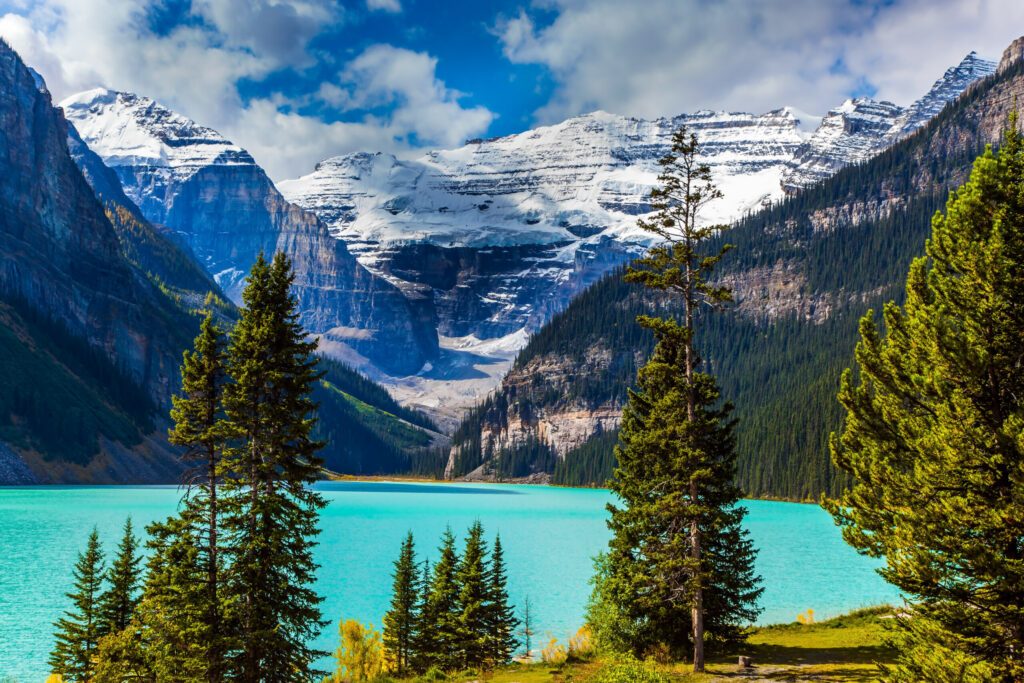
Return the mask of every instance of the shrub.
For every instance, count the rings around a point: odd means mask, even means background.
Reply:
[[[426,682],[445,681],[449,678],[441,669],[436,666],[432,666],[416,680]]]
[[[549,642],[547,646],[542,649],[541,653],[542,661],[546,664],[557,666],[563,665],[568,660],[568,653],[563,645],[559,644],[556,638],[552,638]]]
[[[577,660],[585,660],[591,658],[595,652],[595,648],[592,630],[589,625],[584,625],[569,640],[568,653],[568,657]]]
[[[347,683],[359,681],[377,681],[382,676],[384,660],[380,634],[372,625],[366,626],[355,620],[347,620],[339,626],[341,643],[335,655],[338,664],[336,672],[330,680],[334,683]]]
[[[626,660],[606,667],[600,671],[597,677],[593,679],[593,683],[670,683],[669,677],[648,665],[632,660]]]

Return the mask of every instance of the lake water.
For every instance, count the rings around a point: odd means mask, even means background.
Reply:
[[[612,498],[607,491],[508,485],[381,483],[343,482],[318,484],[330,505],[323,511],[317,556],[320,566],[317,590],[324,596],[323,611],[333,621],[316,644],[327,651],[336,648],[338,618],[353,618],[379,626],[389,599],[392,565],[406,531],[414,532],[419,553],[434,560],[438,541],[447,524],[460,535],[476,518],[483,522],[489,537],[500,531],[509,566],[510,594],[515,603],[531,598],[538,640],[547,634],[563,640],[581,625],[591,571],[591,558],[607,545],[605,504]],[[175,511],[180,494],[174,487],[33,487],[0,489],[0,682],[39,683],[45,678],[47,656],[52,644],[52,624],[66,606],[72,565],[92,526],[97,526],[109,558],[116,545],[125,516],[132,515],[138,529]],[[861,557],[844,544],[829,516],[817,506],[749,500],[747,525],[760,552],[757,567],[764,580],[761,623],[793,622],[799,613],[812,607],[821,618],[858,608],[897,600],[897,593],[874,573],[875,561]]]

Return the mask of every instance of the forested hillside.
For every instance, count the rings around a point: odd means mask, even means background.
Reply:
[[[911,258],[922,253],[932,214],[942,208],[949,189],[964,180],[974,158],[990,143],[997,143],[999,131],[1019,95],[1024,95],[1024,63],[1004,60],[998,73],[970,89],[918,133],[864,164],[845,169],[829,180],[739,222],[721,238],[737,246],[722,262],[722,281],[734,289],[735,300],[724,315],[706,316],[698,341],[705,359],[721,382],[724,397],[736,404],[740,483],[749,495],[803,498],[834,490],[840,485],[826,450],[827,435],[839,425],[840,410],[835,398],[840,371],[851,364],[859,316],[889,300],[902,300],[902,283]],[[458,477],[481,467],[499,476],[518,476],[531,471],[553,471],[556,484],[599,484],[611,474],[614,415],[654,342],[633,321],[638,313],[667,310],[669,303],[624,283],[619,272],[598,283],[536,334],[517,359],[502,388],[469,415],[456,433],[448,474]],[[516,468],[494,467],[515,457]]]

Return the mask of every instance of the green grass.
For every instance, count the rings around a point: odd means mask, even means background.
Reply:
[[[853,683],[878,680],[878,663],[891,662],[893,654],[884,644],[884,619],[893,612],[888,606],[857,611],[834,619],[807,625],[796,623],[755,628],[747,643],[732,654],[715,658],[708,664],[706,674],[693,674],[687,661],[655,667],[669,680],[697,683],[711,683],[735,680],[754,681],[807,681]],[[527,665],[516,664],[488,674],[468,674],[450,677],[451,682],[486,681],[498,683],[586,683],[595,679],[610,662],[601,659],[592,662],[570,663],[558,670],[542,663]],[[737,657],[742,654],[753,657],[754,670],[741,672],[737,666]]]

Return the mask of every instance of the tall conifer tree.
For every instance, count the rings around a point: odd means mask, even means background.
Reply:
[[[848,542],[864,554],[886,558],[882,576],[901,590],[911,603],[897,630],[898,665],[887,672],[888,680],[1024,681],[1024,342],[1024,145],[1013,117],[998,155],[988,149],[975,163],[969,181],[949,197],[945,215],[935,214],[925,255],[912,263],[907,280],[905,305],[887,304],[883,311],[884,337],[870,312],[861,321],[856,357],[859,373],[844,372],[839,398],[847,413],[843,429],[831,438],[832,455],[837,466],[852,476],[852,486],[839,498],[826,502]]]
[[[681,297],[683,321],[640,316],[639,323],[654,332],[658,344],[648,364],[638,374],[638,391],[631,391],[624,414],[613,489],[623,504],[609,506],[613,533],[608,560],[610,586],[601,588],[632,621],[643,626],[644,639],[634,645],[641,650],[660,642],[679,649],[688,643],[692,646],[694,671],[704,671],[706,632],[721,640],[738,638],[741,625],[758,613],[753,606],[760,592],[753,570],[754,550],[740,527],[745,510],[737,505],[741,493],[733,484],[736,456],[729,405],[722,406],[714,377],[699,371],[700,361],[693,341],[702,306],[709,310],[730,299],[729,290],[709,283],[708,276],[728,247],[712,255],[701,254],[700,246],[724,227],[701,224],[701,209],[722,196],[712,182],[709,167],[698,160],[698,137],[682,128],[673,135],[671,151],[660,160],[660,186],[651,192],[655,216],[637,224],[663,240],[631,268],[626,279]]]
[[[97,531],[94,527],[88,538],[86,549],[80,554],[73,570],[74,590],[66,595],[72,602],[71,608],[55,624],[55,646],[49,658],[51,673],[61,675],[65,681],[84,682],[90,681],[93,677],[98,642],[101,636],[103,620],[101,615],[100,600],[104,577],[104,559]]]
[[[383,618],[384,629],[383,645],[389,659],[393,662],[395,673],[406,676],[413,668],[414,642],[419,615],[420,585],[420,576],[416,561],[415,548],[413,535],[410,531],[403,543],[399,557],[395,562],[393,578],[393,592],[389,610]]]
[[[449,527],[443,535],[439,559],[433,566],[428,590],[422,611],[420,631],[426,635],[420,646],[421,667],[425,669],[434,666],[446,671],[458,670],[463,661],[461,649],[462,641],[461,612],[459,601],[460,590],[456,580],[459,563],[455,538]]]
[[[122,539],[118,547],[117,554],[107,574],[108,588],[100,597],[100,606],[101,631],[103,635],[120,632],[127,627],[138,602],[138,591],[141,581],[141,566],[142,558],[138,551],[138,540],[134,534],[130,516],[125,522]]]
[[[492,550],[486,612],[487,653],[486,658],[491,665],[502,665],[510,660],[517,644],[516,632],[520,623],[509,601],[504,553],[500,536],[496,536]]]
[[[311,587],[316,567],[312,554],[319,510],[325,505],[323,498],[308,486],[319,477],[321,463],[316,454],[322,444],[311,437],[316,421],[310,393],[319,376],[313,354],[315,343],[305,341],[291,287],[293,276],[288,258],[280,252],[269,265],[261,255],[254,264],[243,295],[244,309],[231,337],[229,350],[231,382],[225,387],[224,404],[233,442],[224,455],[224,488],[230,499],[225,521],[231,552],[231,578],[225,590],[237,605],[239,652],[233,663],[240,681],[304,681],[314,674],[313,661],[324,654],[309,645],[325,624],[318,606],[320,599]]]
[[[491,577],[488,565],[487,550],[483,526],[477,520],[469,528],[455,579],[459,592],[458,604],[460,612],[459,621],[459,651],[461,655],[463,669],[483,666],[488,662],[489,648],[488,628],[489,604],[491,585]]]
[[[168,434],[171,442],[185,447],[184,459],[193,465],[188,475],[182,517],[200,539],[201,546],[196,558],[198,568],[205,576],[205,591],[187,593],[200,599],[200,604],[191,606],[199,613],[203,631],[198,640],[207,651],[207,680],[214,683],[223,679],[230,638],[229,629],[225,621],[224,598],[221,588],[224,559],[221,553],[221,502],[219,498],[220,469],[229,429],[224,421],[223,394],[227,379],[227,365],[224,334],[214,320],[212,312],[208,310],[192,349],[184,352],[181,370],[182,386],[180,394],[174,396],[171,417],[175,424]]]

